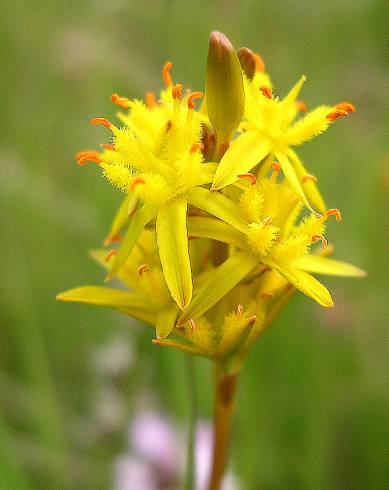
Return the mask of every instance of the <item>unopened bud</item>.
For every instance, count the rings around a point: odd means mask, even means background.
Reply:
[[[238,50],[237,52],[241,67],[246,76],[251,81],[254,77],[256,69],[256,62],[254,54],[249,48],[243,47]]]
[[[228,144],[231,137],[238,127],[243,116],[244,108],[244,94],[242,72],[238,56],[231,43],[223,33],[217,32],[212,32],[209,38],[209,46],[207,63],[206,84],[206,99],[208,114],[210,120],[215,130],[217,138],[217,147]]]

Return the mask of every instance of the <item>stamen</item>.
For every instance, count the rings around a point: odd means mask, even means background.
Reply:
[[[155,107],[157,103],[156,96],[157,95],[153,92],[146,92],[144,97],[145,101],[145,105],[150,109]]]
[[[118,251],[118,249],[113,249],[109,251],[105,257],[105,262],[109,262],[109,261],[113,256],[117,255]]]
[[[174,85],[172,89],[172,96],[174,100],[179,99],[179,101],[182,97],[183,89],[183,85],[182,83],[178,83]]]
[[[97,155],[99,154],[89,154],[91,155],[87,155],[83,156],[77,160],[78,165],[81,166],[85,165],[88,161],[93,162],[97,164],[100,164],[101,162],[101,158]]]
[[[166,87],[171,87],[173,84],[170,72],[172,68],[173,65],[171,61],[167,61],[164,65],[162,69],[162,78],[164,83]]]
[[[272,99],[273,96],[271,87],[270,87],[263,85],[259,87],[259,89],[266,98],[271,99]]]
[[[114,146],[111,144],[101,144],[100,146],[104,149],[111,151],[114,151]]]
[[[203,149],[203,145],[198,143],[194,143],[194,145],[193,143],[190,149],[190,153],[196,153],[198,151]]]
[[[263,225],[266,226],[272,225],[273,222],[271,217],[266,217],[263,221]]]
[[[240,174],[236,176],[239,178],[246,179],[250,181],[253,186],[256,185],[257,181],[257,179],[255,175],[251,173],[243,173],[245,174]]]
[[[144,264],[142,265],[138,268],[138,273],[141,277],[144,273],[149,272],[150,272],[151,268],[148,265]]]
[[[336,110],[328,114],[327,114],[326,118],[331,121],[333,122],[334,121],[340,117],[343,117],[348,116],[348,112],[342,109],[336,109]]]
[[[204,96],[203,92],[197,91],[195,92],[193,92],[188,98],[188,108],[190,109],[194,109],[195,105],[194,104],[194,100],[200,98],[204,97]]]
[[[120,242],[122,241],[122,237],[119,234],[112,237],[107,238],[104,242],[104,246],[107,246],[114,242]]]
[[[342,220],[341,212],[337,208],[333,208],[326,211],[325,214],[328,217],[334,215],[335,215],[336,221],[339,222]]]
[[[108,129],[111,129],[113,125],[113,124],[106,119],[104,118],[98,117],[90,120],[90,124],[93,125],[102,125]]]
[[[311,174],[306,174],[301,178],[301,182],[304,183],[306,183],[308,181],[313,181],[315,183],[319,182],[318,181],[317,177]]]
[[[188,322],[190,326],[190,329],[191,335],[196,327],[196,324],[194,319],[192,318],[191,317],[188,321]]]
[[[314,242],[321,241],[323,250],[326,250],[328,246],[328,242],[326,238],[322,235],[315,235],[313,236],[312,237],[312,242]]]
[[[254,313],[251,317],[250,315],[249,321],[249,325],[252,326],[254,325],[257,319],[257,317]]]
[[[240,316],[243,314],[244,308],[243,310],[243,305],[239,304],[238,303],[237,310],[237,311]]]
[[[349,113],[351,112],[355,113],[356,112],[356,108],[355,107],[352,103],[348,102],[341,102],[343,103],[336,104],[335,107],[336,109],[340,109],[345,111]]]
[[[145,184],[145,179],[142,177],[135,177],[131,183],[130,188],[131,191],[134,191],[136,187],[140,184]]]
[[[272,294],[274,293],[263,293],[260,295],[262,299],[267,300],[268,300],[272,299],[274,295]]]
[[[99,155],[99,152],[93,149],[89,150],[83,150],[78,152],[75,156],[75,160],[78,160],[85,156],[94,155]]]
[[[271,164],[271,166],[274,172],[279,172],[281,169],[281,164],[280,166],[279,162],[275,161]]]
[[[297,110],[301,112],[307,112],[308,110],[306,102],[302,100],[297,100],[295,103]]]
[[[119,96],[118,94],[114,93],[111,97],[112,102],[117,105],[126,109],[128,109],[130,106],[130,101],[128,98]]]
[[[263,59],[259,53],[254,53],[255,63],[255,67],[257,72],[265,72],[265,63]]]

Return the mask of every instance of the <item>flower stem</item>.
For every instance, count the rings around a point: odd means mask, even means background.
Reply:
[[[212,470],[209,487],[209,490],[220,490],[227,459],[228,452],[230,431],[234,407],[234,399],[236,390],[237,374],[226,374],[218,361],[215,361],[215,396],[214,419],[214,436],[213,459]]]
[[[193,356],[189,355],[185,355],[186,361],[187,380],[189,409],[188,410],[188,440],[187,449],[186,472],[184,486],[184,490],[194,490],[195,470],[195,456],[194,452],[195,446],[196,418],[197,420],[197,395],[195,373],[195,361]]]

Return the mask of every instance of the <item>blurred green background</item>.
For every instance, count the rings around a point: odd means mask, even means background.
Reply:
[[[0,108],[1,295],[0,300],[0,489],[112,489],[112,464],[126,445],[126,424],[142,402],[169,414],[184,425],[188,406],[183,355],[152,346],[152,329],[133,325],[130,319],[108,310],[55,302],[56,293],[78,285],[103,283],[103,272],[87,256],[87,250],[100,245],[122,195],[104,182],[94,165],[78,168],[72,157],[77,150],[96,146],[106,140],[106,130],[89,126],[88,119],[95,116],[113,117],[116,108],[110,103],[111,92],[140,98],[146,90],[159,90],[161,66],[166,59],[174,60],[173,77],[196,89],[203,89],[208,33],[215,29],[225,31],[236,47],[245,45],[262,53],[279,94],[283,95],[303,72],[309,77],[302,94],[309,106],[350,100],[356,104],[358,113],[338,122],[325,135],[305,145],[300,152],[309,169],[316,174],[329,204],[342,210],[343,224],[330,223],[328,235],[336,245],[336,255],[369,271],[366,280],[327,279],[336,302],[335,310],[325,311],[302,295],[297,295],[265,337],[254,347],[240,380],[231,463],[244,489],[386,489],[389,483],[389,441],[388,232],[389,228],[388,51],[383,48],[388,32],[388,5],[382,0],[301,1],[163,0],[17,1],[3,0],[0,24]],[[211,417],[211,366],[201,360],[197,361],[201,417]]]

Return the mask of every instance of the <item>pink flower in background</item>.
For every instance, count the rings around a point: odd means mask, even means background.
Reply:
[[[185,459],[186,455],[185,440],[186,435],[182,428],[166,417],[150,410],[139,411],[129,428],[129,451],[119,457],[115,464],[114,471],[114,490],[176,490],[183,479],[185,468]],[[195,458],[196,470],[195,475],[195,490],[206,490],[211,466],[212,442],[212,429],[208,423],[201,421],[197,425],[195,441]],[[222,486],[222,490],[237,490],[241,487],[235,476],[231,472],[226,474]]]

